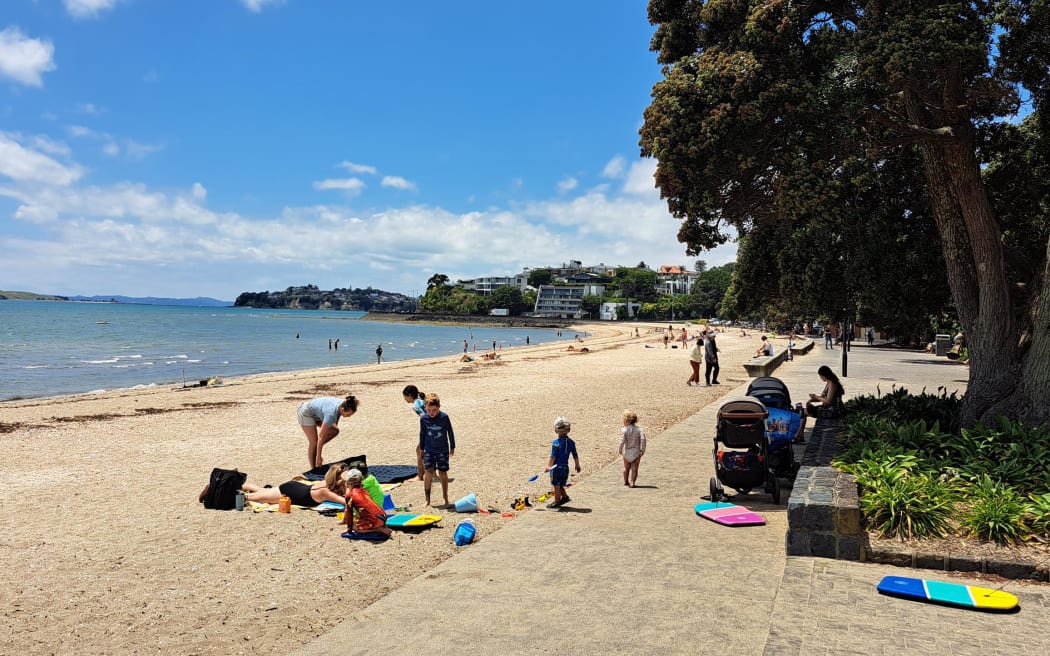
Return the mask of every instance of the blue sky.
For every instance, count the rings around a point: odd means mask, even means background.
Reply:
[[[324,287],[370,287],[420,294],[434,272],[460,278],[506,274],[570,261],[630,266],[693,263],[675,237],[678,227],[653,187],[654,162],[638,157],[638,128],[660,69],[650,51],[645,0],[426,1],[372,2],[361,0],[2,0],[0,24],[0,288],[62,294],[119,294],[233,299],[237,294],[311,283]],[[736,247],[729,245],[700,257],[715,266],[734,260]]]

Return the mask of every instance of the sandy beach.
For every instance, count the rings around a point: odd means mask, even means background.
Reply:
[[[505,509],[516,495],[543,493],[546,481],[526,482],[545,466],[556,415],[570,417],[584,472],[574,477],[574,504],[586,508],[588,475],[616,461],[622,411],[634,409],[649,439],[658,442],[663,431],[748,379],[741,364],[752,355],[758,338],[741,338],[738,330],[721,336],[721,387],[688,387],[688,350],[665,349],[656,325],[614,324],[583,324],[564,332],[588,331],[587,353],[566,350],[570,342],[503,350],[497,361],[464,363],[455,357],[245,377],[207,388],[154,388],[50,399],[22,400],[0,403],[0,455],[4,512],[0,566],[2,572],[0,653],[153,654],[276,654],[289,652],[458,551],[451,539],[458,516],[448,509],[440,527],[417,533],[399,532],[385,544],[343,540],[335,519],[297,508],[291,514],[207,511],[196,500],[213,467],[238,468],[254,483],[278,485],[307,469],[306,442],[294,416],[301,400],[354,393],[362,400],[358,414],[341,422],[341,434],[323,450],[327,462],[364,452],[370,464],[413,464],[419,421],[400,395],[406,383],[439,394],[456,431],[457,451],[451,462],[450,499],[474,492],[482,505]],[[396,503],[423,510],[423,483],[410,480],[391,492]],[[481,540],[516,518],[473,515]],[[639,483],[661,476],[642,461]],[[536,558],[555,546],[537,545]],[[434,502],[442,501],[435,481]]]

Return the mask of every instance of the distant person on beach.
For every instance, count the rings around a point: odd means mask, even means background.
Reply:
[[[381,344],[378,344],[376,350],[377,364],[381,364],[381,360],[383,352],[383,348],[382,348]]]
[[[331,350],[332,350],[333,346],[333,340],[330,338],[329,337],[328,344],[328,349]]]
[[[274,504],[279,502],[281,496],[289,496],[293,505],[312,508],[325,501],[343,504],[346,487],[342,477],[348,466],[344,463],[336,463],[327,470],[324,481],[291,480],[281,484],[277,487],[262,487],[246,482],[242,486],[247,502]]]
[[[338,337],[334,342],[334,349],[338,351],[340,339]]]
[[[464,340],[463,345],[463,352],[465,355],[468,351],[468,341],[466,340]]]
[[[435,469],[440,479],[445,507],[450,505],[448,494],[448,479],[449,461],[455,452],[455,437],[449,416],[440,410],[440,399],[438,394],[427,394],[425,402],[426,413],[420,417],[419,447],[423,453],[425,502],[427,506],[431,506],[431,487]]]
[[[357,469],[350,469],[346,474],[346,493],[345,500],[346,508],[343,521],[350,533],[379,533],[389,537],[392,531],[386,526],[387,515],[375,502],[362,485],[362,472]]]
[[[547,508],[555,509],[562,506],[571,500],[565,491],[569,476],[569,456],[574,459],[576,472],[580,473],[581,469],[574,441],[567,436],[571,428],[571,423],[567,418],[559,416],[555,421],[554,425],[556,436],[552,443],[549,460],[545,472],[549,472],[551,483],[554,489],[554,500],[547,504]]]
[[[637,425],[637,415],[631,411],[625,411],[622,418],[623,424],[619,446],[619,452],[623,458],[623,468],[624,486],[635,487],[640,461],[645,452],[646,446],[646,439],[643,429]]]
[[[719,349],[717,346],[714,333],[711,332],[706,335],[706,341],[704,345],[705,377],[705,381],[707,385],[719,385],[718,377],[720,369],[718,357]]]
[[[408,385],[403,390],[403,397],[406,403],[412,404],[412,408],[417,416],[421,417],[426,413],[425,402],[425,395],[414,385]],[[416,448],[417,462],[417,475],[419,480],[424,480],[423,452],[418,443]]]
[[[309,468],[320,467],[323,463],[322,450],[324,445],[336,437],[340,431],[338,424],[341,418],[354,416],[360,404],[353,394],[342,399],[334,397],[320,397],[301,403],[297,412],[298,422],[308,440],[308,450]]]
[[[695,384],[699,385],[699,373],[700,365],[704,358],[704,349],[703,336],[696,338],[695,343],[689,354],[689,360],[691,368],[691,374],[687,381],[687,386],[691,386]]]

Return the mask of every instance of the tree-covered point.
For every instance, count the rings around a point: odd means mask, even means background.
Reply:
[[[416,308],[416,299],[397,293],[368,288],[321,290],[314,284],[297,287],[288,287],[285,291],[242,292],[234,302],[234,307],[308,309],[313,310],[322,309],[351,311],[402,312],[413,312]]]
[[[1050,75],[1050,0],[993,0],[988,2],[872,0],[802,3],[783,0],[649,0],[649,19],[656,27],[651,44],[664,68],[641,127],[641,154],[658,159],[656,182],[673,216],[681,220],[678,236],[692,256],[728,240],[731,226],[744,239],[729,302],[740,312],[759,302],[777,309],[834,317],[865,318],[900,325],[909,314],[937,313],[946,287],[970,349],[969,386],[961,407],[964,424],[1001,413],[1037,424],[1050,423],[1050,268],[1050,177],[1045,176]],[[1022,109],[1032,111],[1022,127],[1008,122]]]

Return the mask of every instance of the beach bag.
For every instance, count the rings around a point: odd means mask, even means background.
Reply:
[[[237,493],[246,480],[248,474],[233,470],[229,470],[218,468],[214,468],[211,474],[206,492],[203,499],[204,507],[208,509],[231,510],[235,508],[236,504],[235,498]]]

